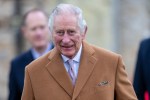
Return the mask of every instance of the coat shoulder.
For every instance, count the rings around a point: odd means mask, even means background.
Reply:
[[[16,62],[25,61],[28,57],[28,55],[31,55],[31,50],[24,52],[14,58],[13,58],[11,62]]]
[[[28,71],[34,71],[42,69],[45,65],[47,65],[49,61],[48,57],[50,54],[50,52],[48,52],[48,53],[40,57],[33,61],[28,65],[27,64],[26,69],[28,69]]]
[[[106,58],[114,58],[112,59],[120,57],[120,55],[116,53],[106,49],[92,45],[91,45],[95,52],[95,55],[98,56],[102,56]]]
[[[140,46],[141,48],[145,47],[143,48],[150,48],[150,38],[146,39],[145,39],[141,41]]]
[[[142,40],[141,43],[144,44],[150,44],[150,38],[149,38]]]

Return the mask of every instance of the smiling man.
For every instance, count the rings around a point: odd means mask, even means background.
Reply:
[[[59,4],[53,11],[50,16],[49,21],[49,26],[54,44],[55,44],[55,48],[44,56],[36,60],[30,64],[26,67],[25,84],[22,97],[22,100],[137,100],[132,86],[128,79],[125,71],[125,67],[121,58],[120,55],[111,52],[106,50],[99,47],[94,46],[88,43],[84,40],[87,30],[87,26],[85,21],[82,15],[82,10],[78,7],[74,6],[70,4]]]

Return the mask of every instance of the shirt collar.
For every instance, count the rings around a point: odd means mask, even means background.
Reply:
[[[80,61],[81,54],[82,48],[82,43],[80,47],[80,48],[76,55],[72,60],[79,63]],[[67,62],[70,58],[67,57],[61,54],[62,58],[64,62]]]
[[[36,59],[44,54],[45,54],[49,51],[52,46],[52,44],[50,42],[47,47],[43,53],[38,53],[33,47],[31,50],[32,54],[34,59]]]

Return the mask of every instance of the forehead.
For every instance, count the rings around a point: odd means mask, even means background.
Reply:
[[[26,26],[32,26],[40,24],[44,24],[47,23],[47,17],[44,15],[45,14],[39,11],[35,12],[31,12],[27,17],[25,22]]]
[[[75,15],[71,14],[64,14],[60,15],[56,15],[54,19],[54,27],[58,27],[69,26],[77,26],[78,20],[77,22],[77,17]]]

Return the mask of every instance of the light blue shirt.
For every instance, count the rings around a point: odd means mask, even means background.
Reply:
[[[72,59],[73,61],[74,66],[73,69],[75,73],[76,78],[78,74],[78,72],[80,61],[82,48],[82,43],[80,47],[80,48],[75,57]],[[70,67],[67,61],[71,58],[69,58],[63,55],[61,55],[63,60],[66,71],[68,72],[68,71]]]
[[[52,43],[48,44],[48,45],[44,52],[42,53],[37,52],[33,47],[31,50],[32,54],[34,59],[36,59],[50,51],[50,50],[52,47]]]

